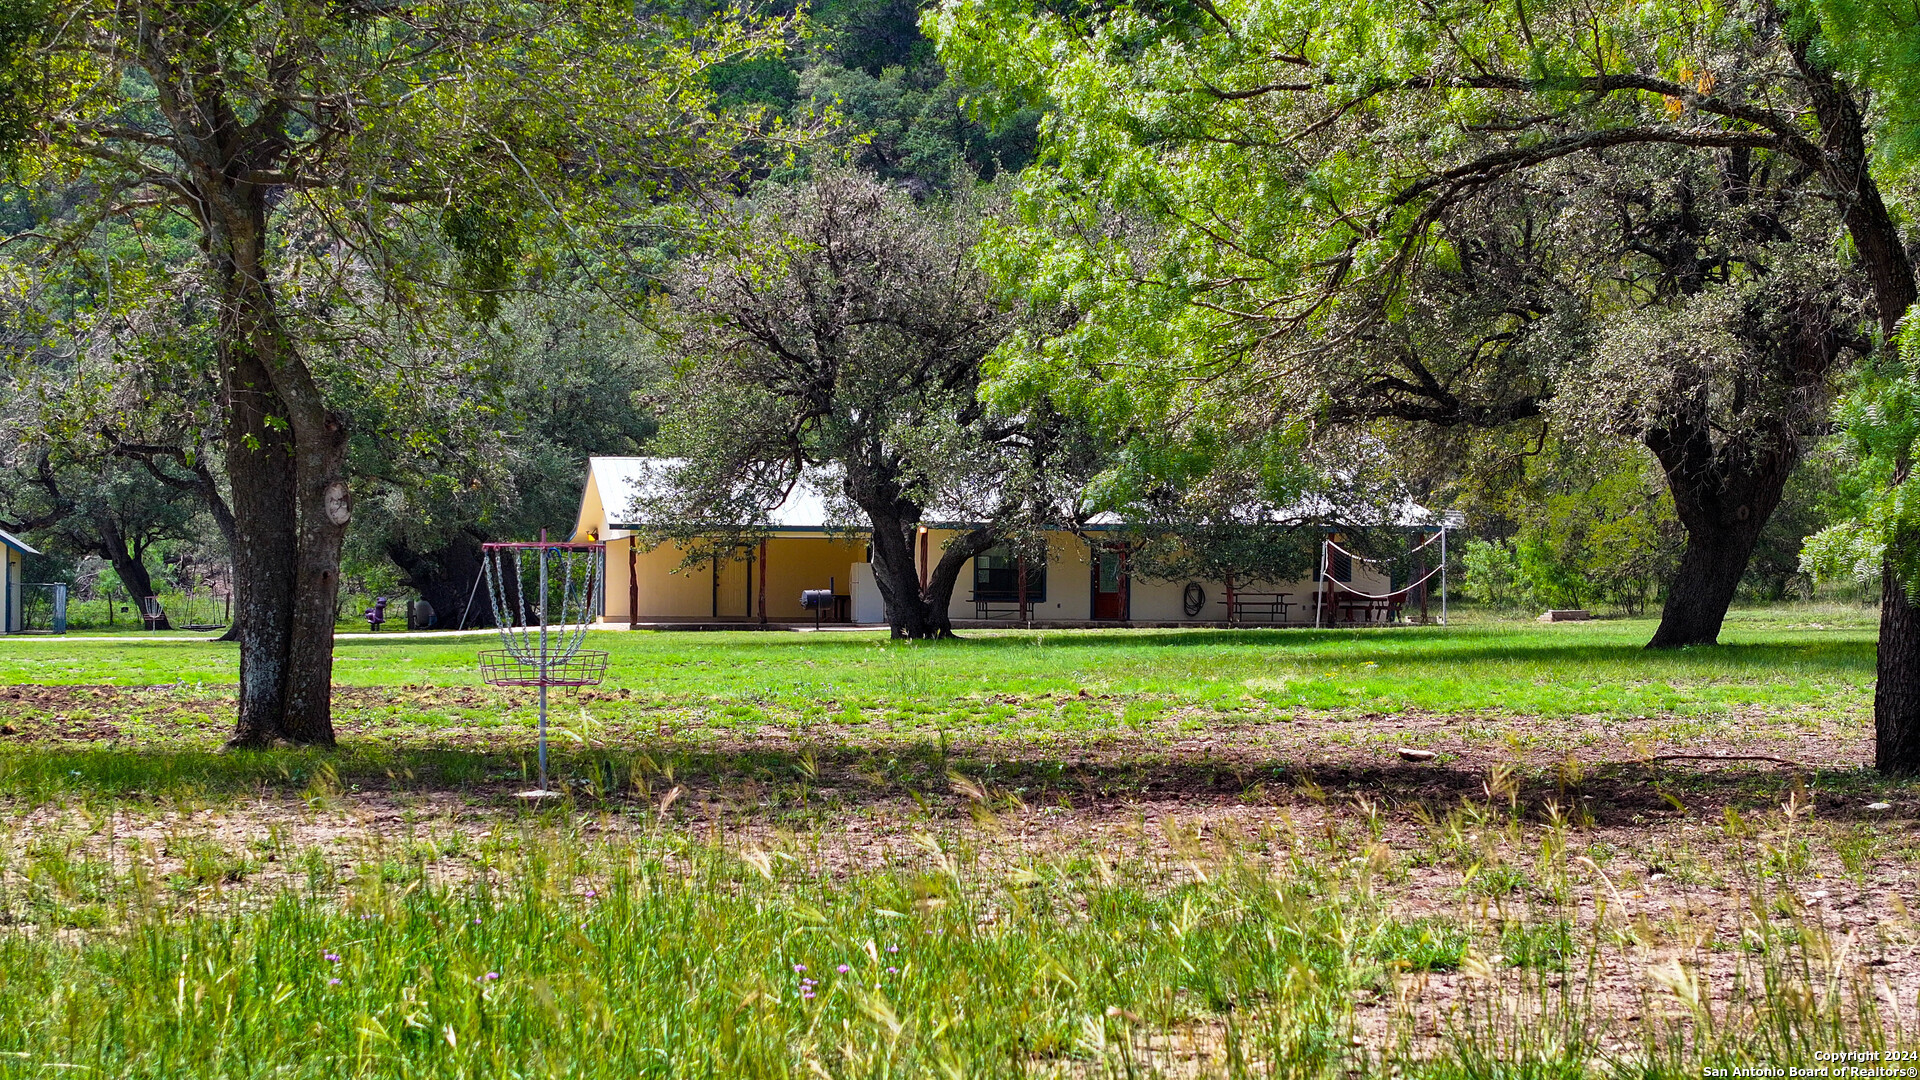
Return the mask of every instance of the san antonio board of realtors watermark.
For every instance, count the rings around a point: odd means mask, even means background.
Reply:
[[[1882,1078],[1920,1078],[1920,1051],[1893,1050],[1815,1051],[1811,1063],[1794,1065],[1768,1065],[1707,1067],[1702,1070],[1702,1078],[1727,1078],[1731,1080],[1769,1080],[1773,1078],[1810,1078],[1814,1080],[1878,1080]]]

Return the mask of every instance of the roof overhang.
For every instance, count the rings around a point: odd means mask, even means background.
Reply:
[[[13,534],[4,530],[0,530],[0,543],[26,554],[35,555],[41,555],[42,553]]]

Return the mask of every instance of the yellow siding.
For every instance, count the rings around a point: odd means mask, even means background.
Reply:
[[[825,538],[796,538],[776,537],[768,541],[766,564],[766,604],[768,617],[774,620],[813,619],[813,614],[800,605],[801,590],[828,588],[831,578],[834,590],[841,595],[850,595],[852,562],[865,559],[865,543]],[[755,566],[753,588],[758,596],[760,567]]]
[[[759,618],[760,573],[757,551],[681,570],[683,547],[665,544],[638,554],[639,621]],[[800,606],[801,590],[833,588],[842,595],[850,594],[855,561],[865,559],[865,543],[819,536],[771,538],[767,544],[766,587],[767,618],[777,622],[812,621],[813,614]],[[1092,618],[1093,550],[1072,532],[1050,533],[1047,598],[1032,605],[1033,620],[1086,622]],[[1215,581],[1201,582],[1206,602],[1199,614],[1187,615],[1182,604],[1186,581],[1150,581],[1135,575],[1129,585],[1129,619],[1141,623],[1218,623],[1225,620],[1225,584]],[[627,554],[630,537],[607,543],[606,620],[620,624],[628,619]],[[1315,586],[1310,580],[1285,583],[1235,582],[1238,592],[1289,592],[1293,605],[1283,621],[1295,625],[1313,623]],[[948,612],[956,620],[975,620],[977,612],[972,598],[973,568],[970,561],[961,571]],[[1366,593],[1386,593],[1389,587],[1385,577],[1356,562],[1352,587]],[[927,561],[936,564],[955,531],[934,529],[928,536]],[[1007,620],[1001,604],[995,607],[997,617]]]
[[[745,552],[735,558],[681,567],[687,549],[671,543],[640,550],[635,558],[639,621],[757,618],[761,570],[756,548],[751,568]],[[766,593],[768,617],[779,622],[813,618],[812,613],[801,607],[799,593],[804,589],[827,589],[830,578],[837,593],[848,594],[854,558],[864,559],[865,544],[818,537],[774,537],[767,542]],[[628,547],[634,542],[629,538],[608,542],[605,620],[619,624],[629,619]]]
[[[1076,535],[1066,532],[1053,532],[1048,535],[1047,558],[1047,599],[1032,603],[1030,615],[1035,620],[1085,620],[1091,617],[1092,593],[1092,560],[1090,548]],[[970,559],[962,569],[955,585],[949,608],[949,618],[970,620],[976,618],[977,610],[973,598],[974,567]],[[927,548],[928,571],[942,559],[947,544],[958,534],[957,530],[929,530]],[[995,604],[996,615],[1003,618],[1000,605]],[[916,545],[916,560],[920,551]]]
[[[710,616],[712,603],[712,584],[710,572],[703,566],[681,568],[686,549],[676,544],[663,544],[651,549],[641,549],[634,558],[638,591],[638,608],[640,619],[703,619]],[[628,559],[632,538],[610,541],[607,547],[607,580],[605,618],[611,622],[625,622],[629,616]]]
[[[584,491],[582,505],[576,524],[576,530],[571,538],[572,542],[588,542],[590,533],[598,539],[608,539],[604,529],[606,522],[601,495],[596,482],[590,469]]]

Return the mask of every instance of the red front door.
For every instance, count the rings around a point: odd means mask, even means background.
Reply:
[[[1122,620],[1127,617],[1126,576],[1123,552],[1112,549],[1103,549],[1099,553],[1095,576],[1093,604],[1093,618],[1097,620]]]

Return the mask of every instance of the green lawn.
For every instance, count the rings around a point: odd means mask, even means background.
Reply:
[[[1644,619],[1556,625],[1489,621],[1439,628],[1406,627],[1360,631],[1250,630],[976,632],[956,641],[907,645],[865,633],[594,633],[590,645],[612,653],[608,688],[655,706],[738,705],[786,713],[1069,693],[1201,704],[1232,700],[1278,707],[1617,716],[1711,713],[1740,705],[1851,710],[1869,700],[1875,631],[1867,615],[1856,610],[1785,608],[1736,612],[1717,647],[1653,654],[1641,648],[1655,625]],[[12,638],[0,642],[0,684],[233,684],[237,678],[237,647],[177,636],[99,641]],[[334,679],[343,686],[478,686],[475,655],[491,638],[401,639],[362,634],[339,638]]]
[[[1875,626],[1859,608],[1738,610],[1717,647],[1650,654],[1650,619],[1552,625],[1466,615],[1454,627],[1340,631],[1000,631],[911,646],[867,633],[596,633],[591,644],[612,652],[609,685],[554,709],[556,802],[520,801],[532,765],[529,696],[480,686],[474,656],[495,639],[342,636],[335,670],[340,749],[220,753],[232,719],[235,648],[182,634],[0,641],[0,1077],[1150,1077],[1700,1077],[1712,1069],[1813,1065],[1816,1050],[1912,1049],[1920,1040],[1905,1008],[1920,977],[1910,905],[1920,788],[1854,767],[1869,735]],[[1761,755],[1707,766],[1657,764],[1634,744]]]

